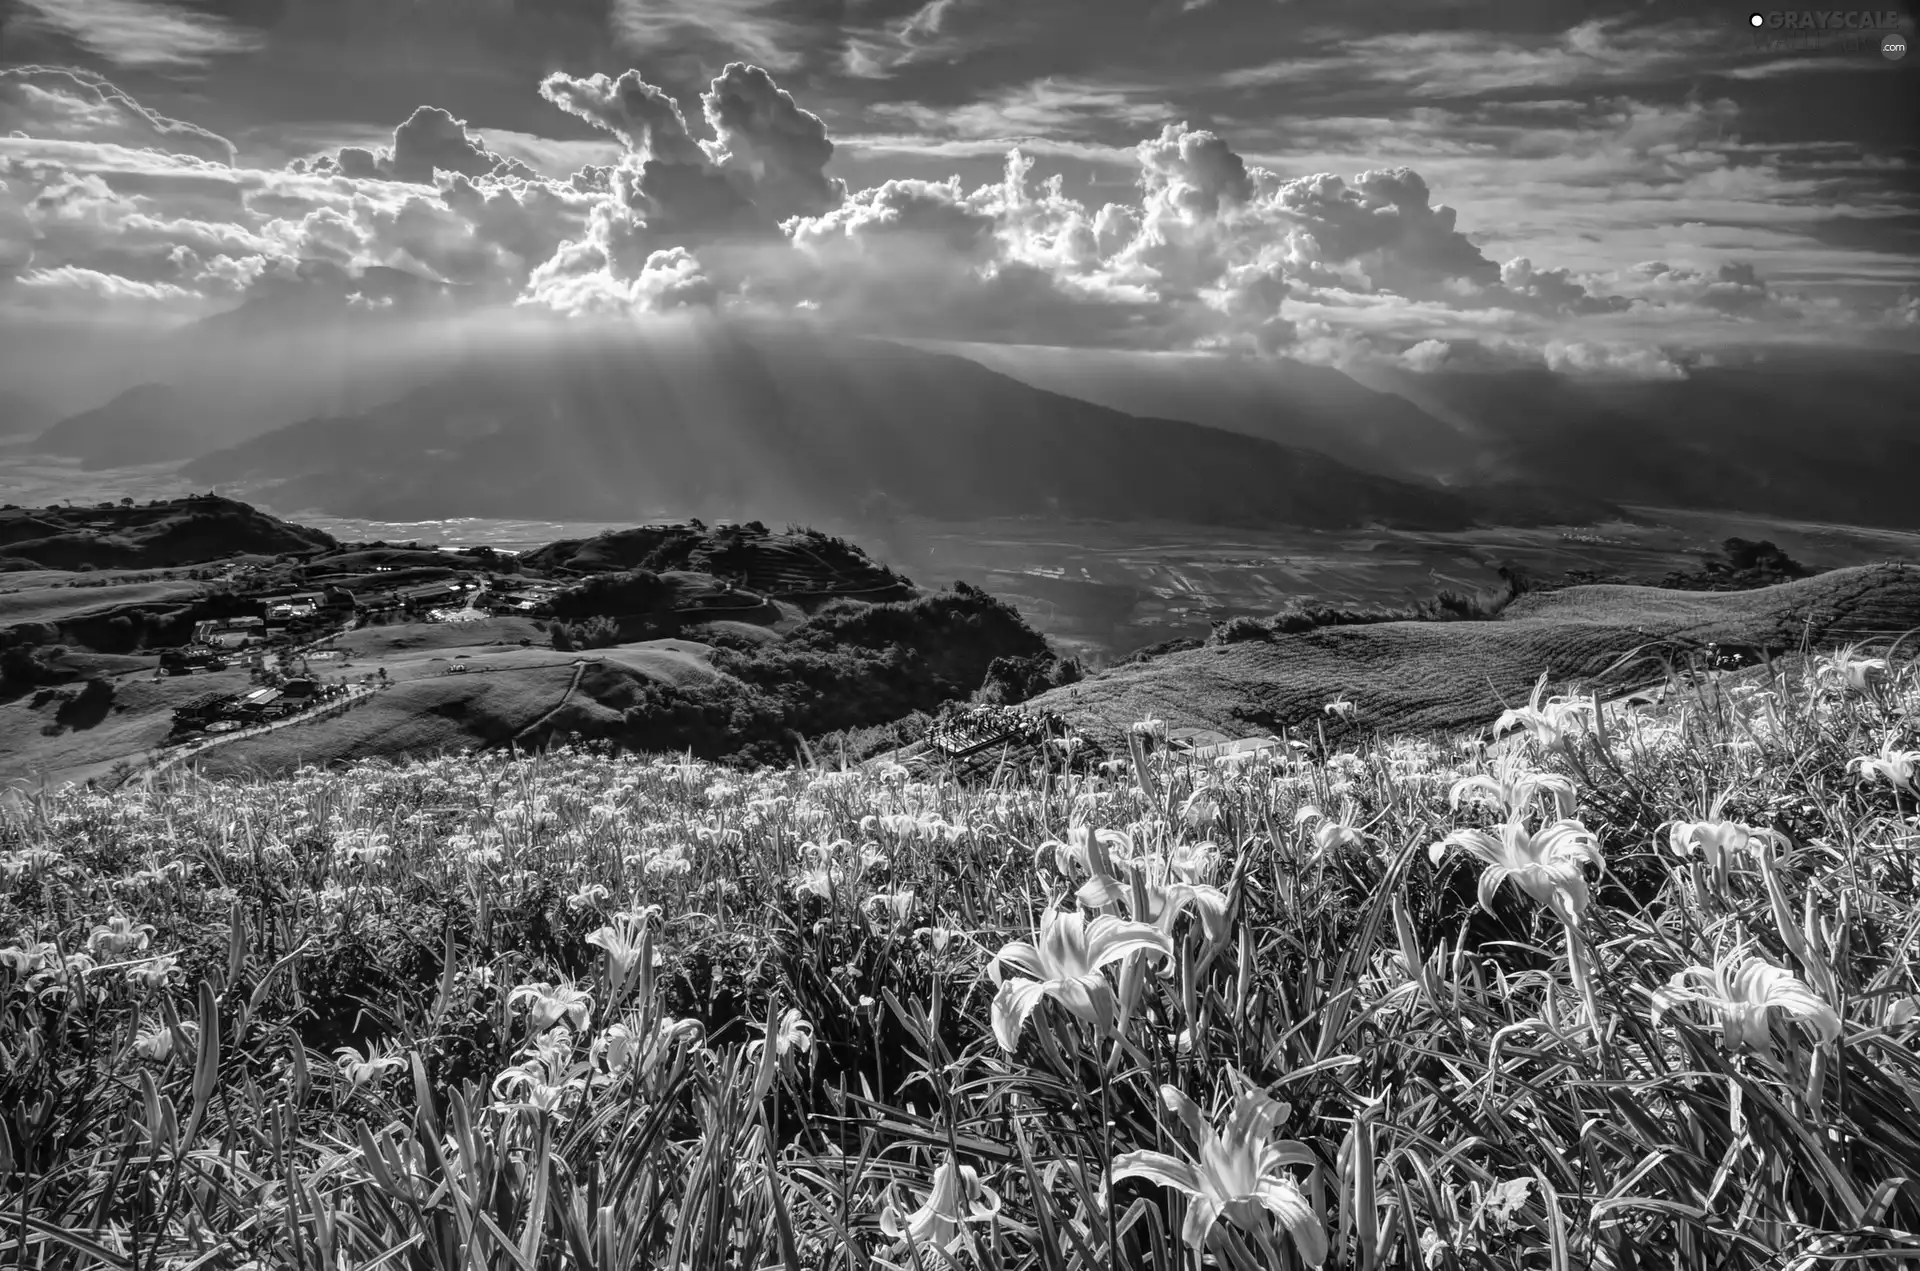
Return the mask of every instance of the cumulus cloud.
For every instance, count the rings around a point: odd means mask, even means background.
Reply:
[[[782,221],[830,212],[846,198],[845,184],[824,174],[834,150],[823,121],[803,109],[761,68],[733,62],[702,93],[702,117],[713,136],[695,141],[678,101],[631,70],[618,77],[551,74],[539,86],[546,100],[621,139],[627,150],[621,161],[587,179],[606,192],[589,212],[584,235],[563,245],[534,275],[527,299],[574,312],[586,296],[597,306],[608,296],[633,294],[645,302],[678,306],[686,294],[708,294],[708,288],[634,286],[645,272],[659,269],[656,254],[678,247],[705,254],[709,243],[779,242]],[[580,279],[597,273],[605,278],[587,283]]]
[[[1667,352],[1703,328],[1751,328],[1774,319],[1851,324],[1891,337],[1916,323],[1914,300],[1818,310],[1766,281],[1753,263],[1686,254],[1623,269],[1567,268],[1507,225],[1505,242],[1527,242],[1530,254],[1491,259],[1421,172],[1403,163],[1340,176],[1323,169],[1286,179],[1215,132],[1183,123],[1160,127],[1125,154],[1136,174],[1132,193],[1109,201],[1075,198],[1016,146],[999,178],[971,187],[957,178],[896,177],[853,190],[827,173],[836,151],[830,130],[760,67],[734,62],[708,84],[694,113],[639,74],[546,77],[537,90],[550,104],[595,126],[618,157],[556,178],[505,156],[447,111],[423,105],[398,126],[385,148],[348,148],[278,170],[236,166],[225,139],[148,111],[98,77],[43,67],[0,71],[0,109],[26,125],[27,139],[0,137],[0,304],[120,304],[188,311],[296,280],[384,266],[489,297],[581,314],[711,307],[807,315],[841,329],[922,337],[1281,355],[1340,365],[1381,358],[1418,370],[1533,364],[1584,376],[1672,376],[1684,370]]]
[[[758,206],[775,220],[820,214],[839,204],[846,196],[845,183],[823,172],[835,152],[822,119],[800,108],[789,93],[780,89],[762,68],[733,63],[715,80],[702,98],[704,115],[714,137],[699,144],[716,168],[743,181]]]
[[[1689,304],[1729,315],[1753,315],[1766,307],[1772,298],[1768,288],[1751,263],[1740,261],[1726,263],[1711,271],[1674,266],[1664,261],[1650,261],[1637,266],[1621,279],[1620,285],[1631,294],[1656,302]]]
[[[1526,257],[1517,257],[1501,265],[1496,295],[1501,299],[1540,313],[1578,315],[1619,312],[1630,307],[1631,301],[1624,296],[1599,294],[1574,277],[1568,269],[1539,269]]]
[[[469,132],[466,123],[442,108],[423,105],[394,130],[392,146],[374,150],[348,146],[333,154],[295,162],[294,169],[364,179],[375,179],[433,185],[437,171],[472,177],[491,176],[503,179],[535,180],[538,174],[522,162],[490,151],[484,141]]]
[[[1670,352],[1653,344],[1617,341],[1549,339],[1539,344],[1499,335],[1478,339],[1426,339],[1411,344],[1389,360],[1406,369],[1422,373],[1508,370],[1525,367],[1542,367],[1574,378],[1637,380],[1685,378],[1686,370]]]
[[[103,82],[56,75],[2,80],[18,94],[60,89],[92,112],[51,106],[37,97],[15,97],[68,124],[57,138],[0,140],[0,276],[21,279],[3,302],[43,309],[56,293],[67,311],[132,299],[190,316],[223,299],[229,304],[278,278],[298,277],[301,262],[325,262],[349,271],[383,264],[508,300],[517,295],[532,272],[582,227],[598,193],[591,186],[531,177],[523,165],[501,160],[443,111],[420,109],[394,132],[394,143],[357,166],[352,151],[280,170],[238,167],[206,158],[208,133],[155,116]],[[187,154],[162,149],[175,140]],[[223,141],[213,153],[232,155]]]

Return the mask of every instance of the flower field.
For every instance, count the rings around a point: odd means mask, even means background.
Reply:
[[[1029,770],[970,784],[920,778],[893,764],[752,770],[578,751],[307,769],[280,781],[180,779],[162,789],[44,795],[0,819],[0,1262],[25,1267],[424,1269],[840,1268],[1759,1268],[1900,1265],[1920,1252],[1920,663],[1897,648],[1795,659],[1749,685],[1680,684],[1657,711],[1538,693],[1499,722],[1522,743],[1493,759],[1476,743],[1380,738],[1354,751],[1265,750],[1207,765],[1167,753],[1144,720],[1114,757],[1090,762],[1064,738]]]

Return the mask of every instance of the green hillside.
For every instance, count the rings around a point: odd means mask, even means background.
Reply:
[[[1920,565],[1887,564],[1846,569],[1750,592],[1708,593],[1613,585],[1583,586],[1521,597],[1494,620],[1340,626],[1174,652],[1039,695],[1030,705],[1058,713],[1097,742],[1117,743],[1129,723],[1151,715],[1169,724],[1238,736],[1323,721],[1329,731],[1458,731],[1481,727],[1526,696],[1543,668],[1557,684],[1574,678],[1624,690],[1660,675],[1660,654],[1676,656],[1708,646],[1779,651],[1872,636],[1894,636],[1920,625]],[[1322,709],[1330,700],[1351,700],[1357,712],[1348,726]]]

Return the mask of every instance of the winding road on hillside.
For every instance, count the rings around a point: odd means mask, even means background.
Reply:
[[[261,726],[220,734],[163,756],[150,765],[143,773],[129,775],[126,785],[137,779],[145,788],[150,789],[159,775],[180,762],[197,757],[214,748],[238,740],[257,737],[293,725],[312,722],[330,713],[343,710],[358,702],[383,690],[378,686],[354,686],[345,694],[299,714],[288,716]]]

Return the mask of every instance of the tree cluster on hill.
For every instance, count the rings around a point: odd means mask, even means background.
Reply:
[[[57,666],[68,650],[60,645],[35,647],[22,642],[0,649],[0,700],[11,700],[44,685],[62,682],[71,677]]]
[[[1524,591],[1524,582],[1518,574],[1507,576],[1503,587],[1470,595],[1444,588],[1438,595],[1404,605],[1355,608],[1290,601],[1275,614],[1265,617],[1242,615],[1214,625],[1206,643],[1212,645],[1230,644],[1273,639],[1274,635],[1298,633],[1324,627],[1360,625],[1406,621],[1477,621],[1493,619]]]
[[[551,601],[553,615],[560,620],[651,615],[672,607],[673,586],[650,569],[639,568],[615,573],[595,574],[555,594]]]
[[[1571,570],[1553,579],[1535,579],[1515,567],[1506,567],[1500,572],[1522,591],[1553,591],[1581,585],[1605,584],[1655,586],[1672,590],[1723,592],[1751,590],[1814,576],[1822,571],[1800,564],[1769,540],[1752,541],[1736,536],[1724,540],[1718,553],[1703,553],[1698,569],[1670,571],[1657,579],[1603,573],[1591,570]]]
[[[1065,669],[1013,607],[964,582],[951,589],[899,603],[838,602],[822,610],[778,643],[750,649],[716,647],[712,661],[728,678],[692,687],[650,684],[625,712],[622,743],[640,750],[690,750],[703,757],[730,756],[746,762],[780,762],[792,756],[795,739],[867,729],[938,710],[943,703],[970,698],[985,687],[1005,700],[1024,700],[1038,684],[1065,683],[1077,675],[1077,665]]]

